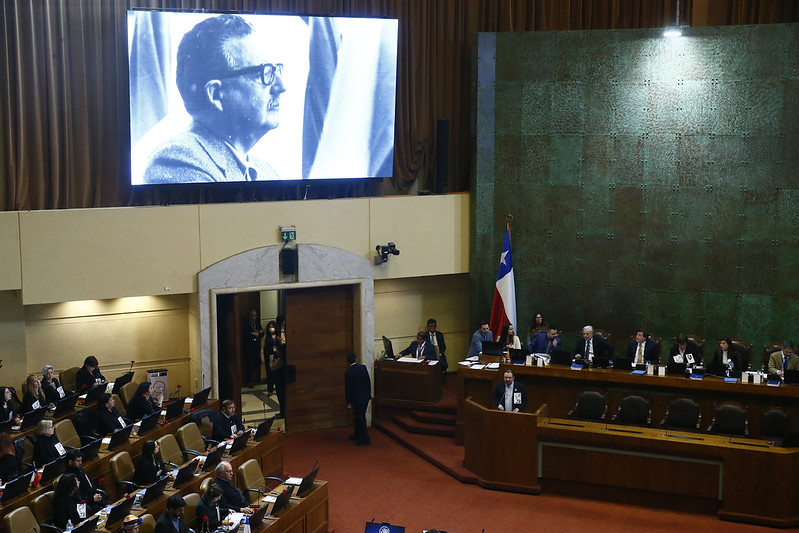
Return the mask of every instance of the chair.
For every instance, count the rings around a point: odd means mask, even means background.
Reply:
[[[53,508],[52,503],[54,495],[54,490],[51,490],[33,498],[30,507],[37,521],[37,522],[51,524],[53,517]]]
[[[79,448],[83,445],[95,440],[95,436],[90,434],[88,435],[78,435],[75,427],[70,419],[66,419],[58,422],[54,425],[54,431],[59,440],[65,448],[70,448],[74,449]]]
[[[257,505],[261,497],[267,493],[269,489],[267,486],[266,481],[270,480],[279,481],[275,478],[264,477],[262,473],[260,463],[254,459],[250,459],[237,468],[238,476],[240,485],[245,493],[250,502]]]
[[[614,352],[614,344],[612,339],[612,335],[608,332],[599,328],[594,328],[594,334],[597,335],[605,340],[607,345],[606,348],[608,357],[612,359]]]
[[[752,344],[745,340],[737,338],[731,338],[731,347],[739,353],[741,360],[741,370],[744,371],[748,370],[750,366],[752,350]]]
[[[189,528],[199,531],[196,523],[197,519],[196,514],[197,505],[200,501],[200,495],[197,493],[191,493],[183,496],[186,503],[184,511],[184,519]]]
[[[214,478],[209,476],[205,478],[202,482],[200,486],[200,492],[201,496],[206,494],[209,488],[214,481]]]
[[[788,433],[788,412],[779,407],[769,407],[762,412],[761,431],[763,438],[769,438],[780,439],[785,437]]]
[[[613,422],[626,425],[641,426],[649,426],[651,423],[651,409],[649,400],[639,395],[629,395],[622,399],[616,414],[612,418]]]
[[[708,428],[708,432],[726,435],[744,436],[748,436],[748,428],[747,409],[743,406],[737,404],[727,403],[716,406],[714,414],[714,418],[711,424]]]
[[[139,488],[137,484],[133,482],[135,470],[131,457],[127,451],[122,451],[113,456],[109,462],[111,475],[117,489],[121,488],[128,493]]]
[[[198,455],[204,452],[210,444],[217,445],[218,441],[209,440],[202,435],[198,426],[193,421],[180,427],[177,432],[177,439],[181,449],[185,452],[189,452]]]
[[[195,423],[199,428],[202,435],[208,439],[213,433],[213,418],[218,412],[217,410],[209,409],[199,409],[191,414],[191,421]]]
[[[124,419],[126,416],[126,407],[123,403],[119,395],[113,392],[112,396],[113,400],[114,398],[115,406],[122,416]]]
[[[762,372],[768,372],[768,365],[771,354],[778,351],[781,351],[783,347],[783,342],[773,342],[763,348],[762,361]]]
[[[665,418],[661,421],[661,425],[668,429],[681,429],[695,431],[699,429],[701,424],[701,416],[700,405],[695,401],[689,398],[678,398],[670,402],[667,407]]]
[[[86,407],[77,411],[72,419],[76,432],[80,435],[93,435],[96,431],[96,410],[91,407]]]
[[[157,440],[160,450],[161,457],[164,462],[176,467],[182,464],[190,458],[201,454],[200,452],[193,450],[182,450],[173,434],[167,434]]]
[[[128,382],[120,388],[119,393],[119,397],[126,411],[127,411],[130,402],[133,398],[139,385],[133,382]]]
[[[698,353],[702,361],[704,361],[704,356],[705,340],[697,335],[691,334],[685,334],[686,340],[688,345],[694,349],[695,353]]]
[[[30,508],[23,506],[15,509],[4,516],[3,521],[3,528],[5,532],[24,533],[39,533],[40,527]]]
[[[607,395],[603,392],[591,390],[587,390],[580,393],[574,408],[568,414],[581,420],[604,420],[606,415],[607,407]]]
[[[28,436],[18,438],[14,442],[15,450],[17,459],[20,466],[20,474],[31,472],[34,468],[33,461],[33,454],[35,439],[32,435],[26,435]]]
[[[74,391],[76,390],[76,376],[81,367],[71,367],[63,370],[59,373],[59,381],[62,386],[65,390]]]
[[[140,516],[142,522],[139,527],[139,533],[154,533],[156,523],[155,519],[152,514],[148,513]]]

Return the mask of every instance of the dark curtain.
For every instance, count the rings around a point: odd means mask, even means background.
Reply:
[[[406,193],[417,178],[419,189],[435,189],[435,131],[438,118],[450,119],[450,177],[446,192],[468,190],[473,157],[471,83],[473,33],[478,32],[646,28],[672,24],[677,0],[127,0],[4,0],[0,8],[0,147],[0,205],[6,210],[81,208],[184,202],[207,202],[339,197]],[[399,18],[398,96],[393,179],[369,182],[265,184],[254,187],[133,191],[129,184],[129,107],[126,9],[132,7],[253,11],[296,14],[377,16]],[[717,9],[726,9],[729,24],[797,22],[796,2],[773,0],[719,0]],[[682,0],[680,21],[689,25],[693,0]]]

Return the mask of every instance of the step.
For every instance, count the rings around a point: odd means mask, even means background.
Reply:
[[[414,410],[409,413],[413,418],[419,422],[438,425],[455,426],[457,421],[457,415],[455,412],[451,413],[433,412]]]
[[[396,414],[391,417],[391,421],[398,425],[407,431],[416,434],[435,435],[445,437],[455,438],[455,429],[454,425],[451,426],[432,423],[421,422],[417,420],[412,416],[408,414]]]

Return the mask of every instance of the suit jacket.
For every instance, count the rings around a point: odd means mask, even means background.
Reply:
[[[605,339],[597,335],[594,335],[591,340],[592,344],[594,357],[609,357],[609,345]],[[581,337],[581,338],[577,343],[571,355],[579,355],[586,359],[585,349],[586,343],[585,339]]]
[[[41,382],[42,390],[45,395],[47,402],[55,404],[62,398],[57,390],[60,385],[59,381],[54,377],[52,383],[45,382],[43,379]],[[68,394],[65,390],[65,396]]]
[[[33,451],[34,463],[37,468],[41,468],[46,464],[59,458],[61,454],[58,451],[55,445],[56,443],[60,442],[57,436],[55,434],[48,436],[41,435],[36,438]]]
[[[77,493],[72,496],[55,496],[52,503],[53,513],[53,524],[65,531],[68,520],[71,521],[73,525],[77,525],[81,520],[77,510]]]
[[[371,399],[371,381],[366,366],[362,364],[353,364],[345,371],[345,398],[347,404],[367,404]]]
[[[557,346],[554,346],[552,341],[548,338],[546,330],[540,330],[528,345],[529,353],[550,353],[554,350],[558,350],[562,349],[562,341],[557,334],[553,340],[557,340]]]
[[[213,505],[206,501],[206,496],[203,496],[198,503],[196,509],[196,514],[198,529],[198,531],[202,529],[203,518],[207,516],[209,518],[208,523],[209,527],[208,531],[214,532],[221,526],[221,521],[227,514],[227,509],[224,510],[217,505]]]
[[[158,458],[154,463],[154,461],[143,456],[141,456],[135,468],[133,479],[134,483],[140,486],[145,486],[155,483],[161,476],[165,474],[165,468],[163,463]]]
[[[95,368],[93,373],[90,373],[83,365],[76,374],[76,387],[79,392],[84,392],[95,387],[97,377],[105,382],[105,377],[100,372],[98,367]]]
[[[94,502],[94,496],[97,492],[97,488],[93,486],[83,468],[77,468],[67,465],[65,469],[65,473],[71,473],[76,476],[80,484],[78,490],[78,498],[86,501],[92,514],[95,513],[104,507],[103,502]]]
[[[643,359],[645,363],[654,364],[659,364],[659,359],[656,352],[657,348],[657,343],[648,337],[644,344],[644,348]],[[638,342],[634,340],[628,345],[627,356],[634,364],[636,362],[636,358],[638,347]]]
[[[428,342],[425,342],[422,347],[422,353],[423,357],[427,360],[437,360],[437,357],[434,346]],[[400,352],[399,355],[411,355],[415,357],[419,346],[416,341],[412,341],[408,347]]]
[[[222,492],[219,502],[219,507],[224,510],[237,512],[242,508],[251,506],[249,502],[240,491],[230,482],[224,479],[218,478],[214,481]]]
[[[521,403],[513,402],[512,405],[512,410],[518,409],[522,412],[528,401],[528,397],[526,389],[523,384],[514,379],[513,386],[513,394],[520,393],[521,395]],[[494,402],[494,406],[498,408],[499,405],[504,405],[504,397],[506,386],[503,380],[496,385],[493,396]]]
[[[201,123],[194,121],[189,130],[179,133],[167,141],[152,153],[143,174],[143,182],[149,184],[188,183],[195,182],[245,182],[253,179],[244,175],[245,170],[228,145],[212,131]],[[257,174],[256,179],[259,181],[280,179],[277,173],[270,165],[251,156],[250,165]]]
[[[694,358],[694,363],[692,366],[684,357],[683,363],[686,363],[687,367],[689,367],[702,364],[702,359],[700,355],[694,351],[690,345],[686,346],[685,354],[692,354]],[[675,357],[679,352],[679,345],[673,345],[670,351],[669,358],[669,363],[675,363]]]
[[[735,349],[729,348],[727,354],[729,359],[733,360],[733,370],[738,371],[743,371],[741,362],[740,355]],[[722,353],[720,349],[721,348],[717,348],[712,359],[712,363],[721,364],[722,362]]]
[[[26,391],[23,396],[22,412],[27,413],[34,410],[33,404],[37,401],[40,403],[39,408],[45,407],[47,406],[46,399],[35,396],[31,391]]]
[[[439,331],[435,331],[434,334],[436,338],[436,342],[438,346],[438,352],[441,356],[445,355],[446,345],[444,339],[444,335]],[[431,334],[428,330],[425,334],[426,341],[432,344],[431,339]]]
[[[770,354],[767,370],[769,374],[774,374],[778,371],[783,371],[782,352],[783,351],[779,350]],[[791,354],[788,360],[787,370],[799,370],[799,357],[795,354]]]
[[[179,517],[179,528],[176,530],[175,526],[173,525],[171,517],[168,511],[166,511],[157,519],[154,532],[157,533],[189,533],[189,529],[183,517]]]
[[[126,413],[128,418],[132,420],[141,420],[144,416],[149,415],[161,410],[157,404],[149,395],[145,396],[140,396],[136,395],[130,402]]]
[[[120,425],[119,418],[122,416],[114,406],[110,411],[104,408],[100,410],[97,410],[97,414],[95,418],[95,424],[98,434],[103,435],[107,435],[118,429],[121,429],[125,425]]]
[[[232,437],[231,426],[235,425],[238,431],[243,431],[244,427],[242,423],[235,414],[228,418],[220,410],[214,417],[213,421],[212,440],[220,441],[228,439]]]
[[[16,456],[10,453],[0,457],[0,479],[4,483],[16,479],[19,475],[19,465]]]

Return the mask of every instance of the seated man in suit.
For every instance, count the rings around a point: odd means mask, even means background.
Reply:
[[[530,353],[540,353],[549,354],[554,350],[560,349],[561,345],[561,340],[557,333],[557,326],[549,325],[546,329],[540,330],[535,336],[528,346]]]
[[[98,359],[94,356],[89,356],[85,358],[83,367],[80,368],[76,375],[76,387],[78,392],[83,393],[99,384],[103,384],[106,382],[106,378],[100,373]]]
[[[411,355],[417,359],[433,361],[437,359],[435,348],[431,343],[427,342],[425,332],[417,332],[416,341],[412,342],[407,348],[399,352],[399,356]]]
[[[595,336],[594,331],[592,326],[588,325],[583,328],[582,333],[583,340],[578,342],[572,354],[577,362],[581,362],[585,365],[589,364],[593,361],[594,357],[608,357],[608,343],[600,336]]]
[[[215,415],[213,421],[212,440],[221,441],[236,437],[242,434],[244,430],[243,424],[236,414],[236,404],[231,400],[224,400],[221,404],[221,411]]]
[[[528,399],[527,391],[523,384],[515,381],[515,376],[512,370],[508,369],[503,373],[503,381],[497,384],[493,395],[494,403],[498,410],[502,410],[510,412],[518,412],[524,409],[527,403]]]
[[[784,341],[782,350],[773,352],[770,355],[767,369],[769,375],[777,375],[781,377],[783,376],[785,370],[799,370],[799,357],[794,352],[794,347],[793,343],[789,341]]]
[[[221,493],[221,497],[218,502],[219,507],[223,513],[232,512],[239,512],[252,515],[255,510],[251,506],[240,490],[235,487],[233,483],[234,472],[231,464],[226,461],[221,461],[215,469],[216,479],[214,483],[219,489]]]
[[[717,364],[721,364],[727,367],[729,373],[730,370],[739,372],[743,371],[739,352],[731,346],[732,342],[730,337],[726,337],[721,339],[712,359],[712,363]]]
[[[437,321],[431,317],[427,322],[426,340],[436,348],[438,353],[439,365],[441,368],[441,373],[445,374],[448,367],[448,362],[445,354],[446,346],[443,333],[437,330]]]
[[[155,533],[189,533],[189,529],[184,518],[184,510],[186,503],[182,496],[178,494],[174,494],[167,499],[167,509],[158,519],[155,526]]]
[[[493,341],[494,339],[493,333],[490,330],[489,321],[485,321],[480,323],[480,328],[473,333],[469,351],[467,356],[474,356],[482,353],[482,343],[485,341]]]
[[[686,364],[686,369],[690,369],[702,364],[701,356],[696,352],[694,348],[688,345],[686,336],[681,334],[676,337],[676,344],[671,347],[669,358],[669,363],[682,363]]]
[[[657,343],[651,339],[646,331],[642,330],[637,330],[634,340],[629,343],[626,357],[631,360],[634,364],[658,364],[659,360],[657,352]]]

